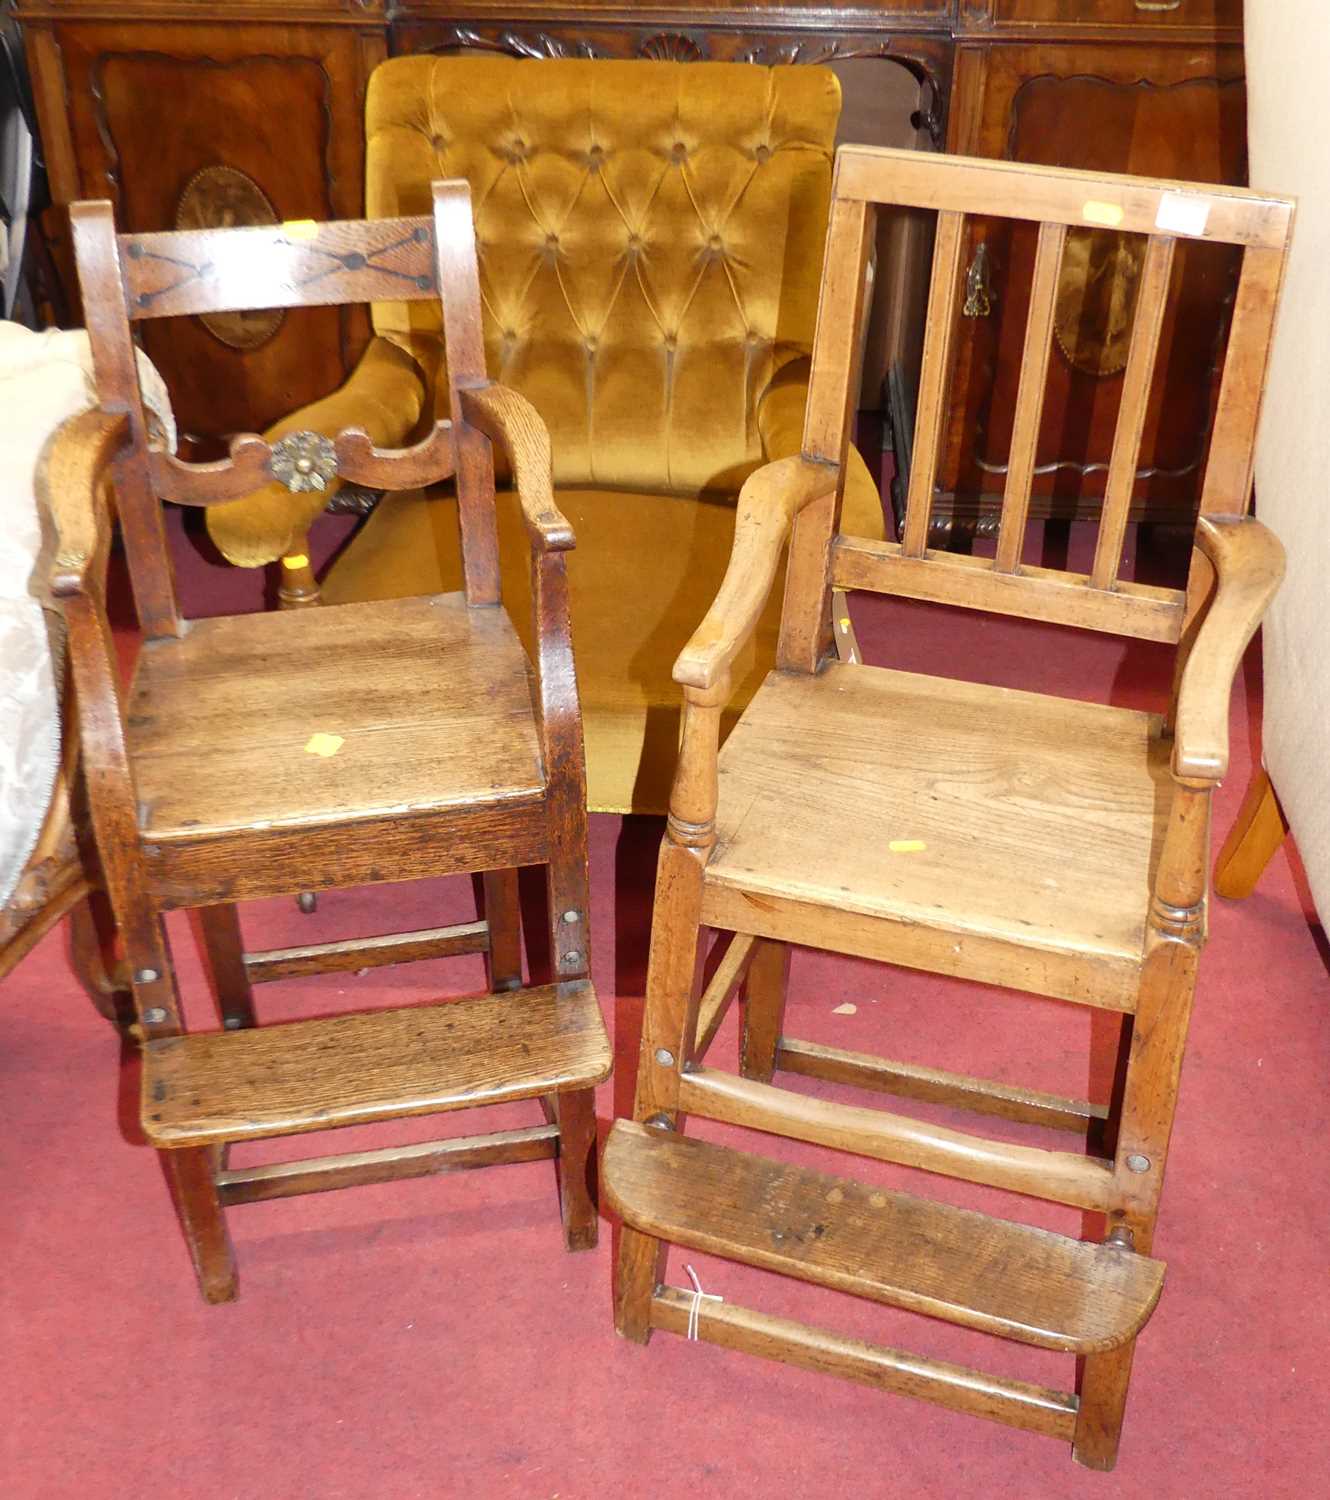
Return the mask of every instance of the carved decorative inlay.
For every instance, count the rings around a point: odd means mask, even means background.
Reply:
[[[1102,377],[1119,374],[1126,366],[1145,248],[1145,238],[1114,231],[1073,227],[1068,231],[1059,280],[1054,322],[1055,334],[1059,348],[1070,364],[1090,375]]]
[[[591,58],[598,55],[594,47],[588,42],[567,42],[549,33],[538,31],[518,31],[505,30],[492,33],[465,26],[449,27],[443,46],[493,51],[535,59],[549,59],[574,57]]]
[[[647,37],[639,43],[638,54],[643,59],[680,62],[689,62],[705,60],[707,53],[704,45],[683,33],[662,32]]]
[[[337,462],[334,444],[327,438],[310,430],[289,433],[273,445],[269,471],[275,480],[285,485],[291,492],[324,491],[337,472]]]
[[[176,205],[175,228],[189,230],[274,224],[278,222],[277,212],[259,185],[245,173],[229,166],[213,165],[201,169],[189,179]],[[201,322],[215,338],[232,348],[248,352],[262,345],[278,331],[286,315],[283,309],[226,311],[199,315]]]

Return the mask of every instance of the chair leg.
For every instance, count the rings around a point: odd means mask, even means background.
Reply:
[[[117,1028],[126,1027],[133,1019],[132,998],[127,967],[124,962],[109,962],[108,957],[114,950],[115,926],[108,899],[102,890],[92,890],[69,911],[70,960],[76,976],[99,1014]]]
[[[487,962],[490,990],[497,992],[520,988],[522,981],[521,946],[521,925],[517,870],[489,870],[482,876],[484,917],[488,925],[489,946]]]
[[[1264,870],[1282,843],[1289,829],[1268,773],[1262,768],[1252,780],[1237,818],[1222,847],[1215,869],[1214,889],[1220,895],[1233,900],[1244,899],[1252,893]]]
[[[236,907],[232,903],[198,908],[197,917],[206,963],[209,970],[219,1013],[224,1029],[235,1030],[253,1027],[256,1023],[252,991],[244,959],[244,949]]]
[[[620,1336],[643,1345],[648,1343],[652,1332],[649,1318],[651,1300],[664,1275],[667,1244],[626,1225],[622,1225],[614,1288],[615,1326]]]
[[[565,1247],[571,1252],[594,1249],[598,1239],[598,1218],[589,1180],[596,1142],[596,1124],[593,1089],[580,1089],[557,1095],[556,1107],[559,1130],[559,1169],[561,1208]]]
[[[1073,1458],[1084,1467],[1101,1471],[1111,1470],[1116,1463],[1135,1346],[1135,1339],[1103,1354],[1090,1356],[1082,1361],[1080,1394],[1073,1440]]]
[[[237,1275],[233,1251],[215,1181],[212,1150],[205,1147],[161,1151],[177,1211],[194,1266],[201,1294],[207,1303],[217,1304],[233,1300],[237,1293]]]
[[[789,944],[762,939],[755,944],[745,982],[740,1068],[743,1077],[770,1083],[774,1072],[777,1049],[783,1026],[790,962]]]

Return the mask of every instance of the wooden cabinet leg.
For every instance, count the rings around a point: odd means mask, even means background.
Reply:
[[[559,1164],[561,1208],[565,1245],[569,1251],[589,1250],[596,1246],[598,1238],[598,1218],[589,1180],[590,1169],[594,1160],[596,1137],[594,1093],[590,1088],[561,1093],[557,1098],[556,1107],[560,1133]]]
[[[1084,1467],[1102,1471],[1111,1470],[1116,1463],[1135,1346],[1134,1339],[1116,1349],[1084,1359],[1081,1364],[1081,1382],[1073,1445],[1073,1458]]]
[[[484,917],[488,925],[489,947],[487,963],[490,989],[495,992],[520,988],[522,981],[521,948],[521,926],[517,870],[495,870],[485,872],[482,878],[483,890]]]
[[[196,915],[206,965],[209,971],[219,1014],[225,1030],[234,1030],[252,1027],[256,1024],[252,991],[244,959],[244,949],[236,908],[233,903],[199,908]]]
[[[1288,827],[1269,776],[1262,767],[1250,784],[1237,818],[1222,847],[1215,869],[1214,888],[1218,894],[1230,899],[1244,899],[1252,893],[1264,870],[1284,840]]]
[[[194,1266],[201,1294],[207,1303],[216,1304],[233,1300],[237,1293],[237,1275],[233,1251],[215,1182],[212,1151],[205,1147],[161,1151],[177,1211]]]
[[[644,1345],[649,1341],[651,1333],[649,1317],[651,1299],[663,1278],[667,1243],[622,1225],[614,1289],[615,1321],[617,1331],[623,1337]]]
[[[755,946],[745,981],[740,1070],[744,1077],[770,1083],[775,1067],[776,1053],[783,1026],[790,961],[789,944],[761,939]]]
[[[310,562],[307,537],[303,537],[280,560],[280,577],[278,589],[278,601],[280,609],[297,609],[317,606],[320,602],[320,589]]]

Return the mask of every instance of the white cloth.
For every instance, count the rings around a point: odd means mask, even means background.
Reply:
[[[43,527],[35,495],[34,479],[38,458],[61,422],[97,403],[87,336],[80,331],[36,333],[17,323],[0,322],[0,598],[0,906],[9,900],[39,835],[53,789],[60,753],[60,718],[48,620],[40,602],[45,596],[44,579],[35,576],[43,541]],[[145,356],[138,355],[143,398],[160,423],[162,437],[174,452],[176,433],[164,384]]]
[[[1257,452],[1257,508],[1288,550],[1288,574],[1264,624],[1265,685],[1264,759],[1297,843],[1320,916],[1330,920],[1330,655],[1327,647],[1330,595],[1330,137],[1326,130],[1326,93],[1330,78],[1330,9],[1324,0],[1246,0],[1246,36],[1251,180],[1254,186],[1298,198],[1290,259]]]

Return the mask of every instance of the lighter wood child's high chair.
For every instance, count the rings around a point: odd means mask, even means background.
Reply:
[[[1293,206],[1249,192],[854,147],[839,152],[802,456],[761,469],[743,490],[731,566],[716,601],[673,670],[687,703],[682,745],[659,869],[634,1120],[612,1127],[601,1180],[624,1225],[615,1289],[618,1331],[643,1343],[657,1327],[698,1337],[1070,1440],[1081,1463],[1106,1470],[1115,1460],[1135,1341],[1158,1301],[1165,1268],[1151,1254],[1197,965],[1206,930],[1210,796],[1227,768],[1230,680],[1283,571],[1282,548],[1247,512],[1257,420]],[[1110,1107],[804,1043],[782,1032],[790,942],[1101,1007],[1122,1017],[1122,1082]],[[1094,563],[1086,576],[1021,562],[1062,251],[1069,227],[1091,223],[1149,237]],[[1177,645],[1176,687],[1165,716],[835,661],[831,591],[862,588]],[[968,213],[1032,220],[1041,226],[996,558],[954,556],[926,548]],[[1123,540],[1178,238],[1230,242],[1244,251],[1186,592],[1121,580]],[[937,210],[938,227],[907,514],[899,545],[842,535],[839,519],[863,263],[877,203]],[[905,1355],[662,1285],[667,1241],[1082,1359],[1078,1396]],[[1102,1213],[1107,1237],[1094,1244],[683,1136],[690,1114]],[[1015,1145],[873,1109],[841,1106],[772,1086],[776,1069],[1072,1131],[1100,1121],[1111,1156]],[[730,689],[729,667],[759,613],[793,521],[778,663],[717,756],[717,724]],[[703,1061],[722,1014],[741,980],[746,986],[739,1077]],[[694,975],[703,925],[734,934],[704,993]],[[1056,850],[1061,867],[1056,895],[1030,878],[1030,850]],[[903,830],[915,845],[910,859],[884,857]]]
[[[592,1087],[611,1070],[609,1044],[590,976],[584,760],[568,619],[565,557],[574,536],[552,500],[548,436],[523,398],[485,379],[475,245],[466,183],[435,183],[432,216],[117,236],[109,203],[75,204],[70,216],[101,405],[57,432],[42,479],[59,537],[52,584],[66,617],[93,826],[111,903],[126,947],[142,1059],[142,1133],[163,1155],[203,1296],[214,1303],[234,1297],[237,1277],[223,1210],[247,1202],[476,1166],[558,1157],[567,1247],[594,1246],[598,1224],[586,1177],[595,1135]],[[441,300],[449,352],[449,411],[412,448],[380,449],[382,412],[334,438],[298,431],[272,443],[241,434],[223,462],[187,464],[149,443],[134,359],[131,324],[145,318],[377,300]],[[206,507],[278,477],[293,490],[324,487],[334,475],[399,490],[456,476],[465,578],[460,592],[315,610],[187,620],[177,602],[159,497]],[[481,873],[485,911],[477,922],[283,950],[245,951],[235,903],[306,891],[464,872]],[[490,992],[460,1000],[257,1026],[250,987],[260,982],[468,952],[487,955]],[[545,1118],[522,1129],[266,1166],[231,1167],[230,1144],[526,1098],[543,1100]],[[492,440],[508,448],[529,540],[536,650],[530,662],[500,601]],[[163,918],[176,908],[198,908],[224,1024],[213,1032],[185,1030]],[[130,693],[122,694],[104,597],[111,478],[144,639]],[[522,988],[516,869],[547,865],[552,983]]]

